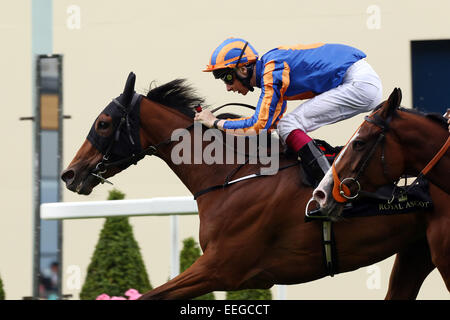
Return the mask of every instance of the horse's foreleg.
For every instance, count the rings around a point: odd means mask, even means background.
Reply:
[[[180,299],[190,299],[213,291],[218,289],[213,277],[214,271],[212,268],[213,265],[208,257],[208,256],[203,255],[190,267],[179,275],[166,283],[144,294],[140,299],[147,300],[154,300],[165,299],[169,300]]]
[[[433,211],[427,216],[428,220],[427,237],[431,253],[432,261],[439,271],[445,283],[448,290],[450,291],[450,235],[449,231],[450,227],[450,209],[448,205],[450,202],[450,195],[438,188],[432,184],[430,184],[430,193],[433,199],[434,207]]]
[[[450,219],[445,218],[440,221],[435,221],[431,223],[429,228],[427,231],[427,236],[429,244],[431,251],[432,261],[439,271],[446,285],[448,291],[450,292],[450,237],[449,233],[450,225]]]
[[[425,238],[409,246],[397,254],[390,278],[388,291],[385,299],[390,300],[410,300],[416,298],[424,280],[435,267],[432,262],[429,247]]]

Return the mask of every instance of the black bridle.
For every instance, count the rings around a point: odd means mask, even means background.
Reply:
[[[365,121],[373,124],[381,129],[381,131],[377,139],[358,172],[355,178],[359,178],[362,173],[366,168],[368,164],[375,151],[380,143],[382,146],[382,153],[381,158],[384,176],[389,180],[389,174],[387,169],[387,165],[385,161],[385,150],[384,146],[385,140],[386,135],[390,128],[389,125],[392,117],[389,117],[385,120],[376,113],[372,118],[368,116],[365,117]]]
[[[386,200],[392,200],[394,196],[395,188],[394,189],[392,195],[389,197],[375,193],[365,191],[361,190],[361,186],[359,182],[359,179],[367,167],[372,157],[379,145],[381,145],[382,149],[381,159],[384,177],[389,181],[393,180],[389,176],[389,174],[385,154],[385,137],[390,128],[390,123],[393,116],[389,116],[386,120],[377,114],[373,114],[372,116],[366,116],[364,120],[380,128],[381,130],[375,142],[372,146],[369,152],[364,159],[355,177],[347,177],[340,181],[339,188],[339,194],[344,198],[348,200],[353,200],[360,196],[375,198]],[[344,189],[344,184],[350,190],[346,183],[348,181],[356,185],[356,192],[353,194],[347,195]],[[397,181],[391,181],[396,185]],[[335,170],[334,165],[332,170]]]
[[[343,202],[357,198],[358,195],[386,200],[389,202],[393,201],[396,196],[399,198],[406,194],[418,184],[445,154],[450,147],[450,135],[446,141],[427,164],[419,173],[415,178],[416,179],[405,188],[398,188],[398,182],[401,177],[397,180],[389,177],[388,167],[385,158],[385,138],[390,129],[390,123],[394,114],[390,114],[385,120],[376,113],[365,117],[365,121],[366,121],[380,128],[381,130],[377,139],[372,148],[365,158],[355,177],[353,178],[345,178],[341,181],[339,177],[334,162],[332,166],[333,181],[334,179],[333,196],[339,202]],[[366,168],[375,151],[380,144],[382,145],[382,152],[381,159],[384,175],[387,180],[393,183],[394,187],[391,195],[387,197],[379,194],[362,191],[358,180]],[[356,193],[352,194],[347,184],[344,183],[348,181],[355,184],[357,188]],[[408,175],[405,173],[405,187]],[[396,190],[400,190],[400,194],[396,195]],[[340,195],[341,199],[337,199]]]
[[[152,145],[142,150],[141,147],[133,138],[132,130],[137,128],[131,128],[130,119],[131,112],[139,112],[135,109],[139,106],[142,96],[136,93],[135,93],[129,105],[123,105],[117,98],[112,100],[112,104],[121,114],[119,122],[105,150],[101,151],[102,147],[96,146],[97,149],[102,152],[103,156],[101,160],[90,174],[98,178],[102,184],[105,183],[113,184],[102,176],[109,168],[114,167],[125,168],[132,164],[137,164],[137,162],[147,155],[153,155],[158,150],[156,150],[159,145]],[[118,160],[111,161],[114,147],[117,147],[122,131],[126,129],[126,135],[133,151],[131,155]],[[87,138],[91,137],[90,141],[93,142],[93,134],[92,129]]]
[[[126,168],[132,164],[136,165],[138,161],[147,156],[151,156],[156,154],[161,146],[170,144],[172,141],[171,137],[170,137],[155,145],[151,145],[144,149],[141,149],[141,146],[137,146],[136,143],[132,137],[132,130],[137,128],[131,128],[130,121],[130,114],[135,109],[142,99],[141,95],[135,93],[131,101],[130,105],[124,106],[117,98],[112,100],[113,105],[120,110],[121,114],[119,123],[112,135],[113,136],[104,152],[102,152],[103,156],[101,160],[90,173],[92,175],[99,179],[102,184],[105,182],[112,185],[103,175],[109,168],[113,167]],[[138,150],[137,152],[133,152],[130,156],[117,160],[111,162],[111,157],[114,147],[117,146],[122,131],[125,126],[128,139],[134,150]],[[244,103],[227,103],[216,108],[210,111],[215,112],[227,106],[236,105],[241,106],[255,110],[255,107]],[[189,131],[194,127],[194,123],[184,129]],[[202,111],[202,107],[198,106],[194,109],[198,112]],[[87,138],[93,135],[92,129]],[[97,147],[100,152],[102,148]]]

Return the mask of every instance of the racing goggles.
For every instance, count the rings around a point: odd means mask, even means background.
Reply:
[[[235,71],[234,69],[228,69],[223,69],[215,70],[214,69],[213,74],[216,79],[220,79],[225,82],[224,83],[228,85],[232,85],[236,76]]]

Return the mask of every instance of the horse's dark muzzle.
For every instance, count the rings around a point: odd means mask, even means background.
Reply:
[[[102,177],[97,175],[92,175],[92,172],[88,173],[83,171],[81,172],[77,169],[73,167],[64,170],[61,174],[61,179],[65,184],[67,189],[73,192],[80,194],[87,195],[91,193],[94,186],[95,186],[100,182],[106,182],[111,183]]]
[[[73,184],[75,176],[75,174],[74,170],[70,169],[66,169],[68,170],[64,170],[61,174],[61,178],[65,183],[68,188],[69,188],[69,186]]]

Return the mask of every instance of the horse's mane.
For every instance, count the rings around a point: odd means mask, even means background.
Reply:
[[[152,89],[147,93],[146,97],[151,100],[159,103],[171,108],[175,109],[180,112],[191,118],[195,116],[194,108],[199,105],[204,105],[205,100],[196,94],[195,90],[190,85],[186,83],[186,79],[176,79],[167,83]]]
[[[425,113],[415,109],[409,109],[401,107],[400,106],[399,110],[409,113],[424,117],[438,124],[445,129],[449,129],[448,128],[447,120],[441,115],[437,113]]]
[[[147,93],[146,97],[151,100],[159,103],[171,108],[175,109],[180,112],[191,118],[195,116],[194,108],[200,105],[204,108],[205,99],[197,95],[195,89],[190,85],[186,83],[186,79],[177,79],[163,85],[153,88]],[[230,113],[224,113],[217,115],[217,118],[222,119],[232,119],[241,118],[241,115]]]
[[[409,113],[423,117],[424,117],[438,124],[444,128],[444,129],[448,129],[447,119],[440,114],[436,113],[425,113],[420,111],[416,109],[405,108],[400,106],[395,110],[399,110],[403,112]],[[384,106],[385,101],[381,103],[371,112],[374,112]],[[396,114],[398,113],[394,112],[394,116],[398,115]]]

